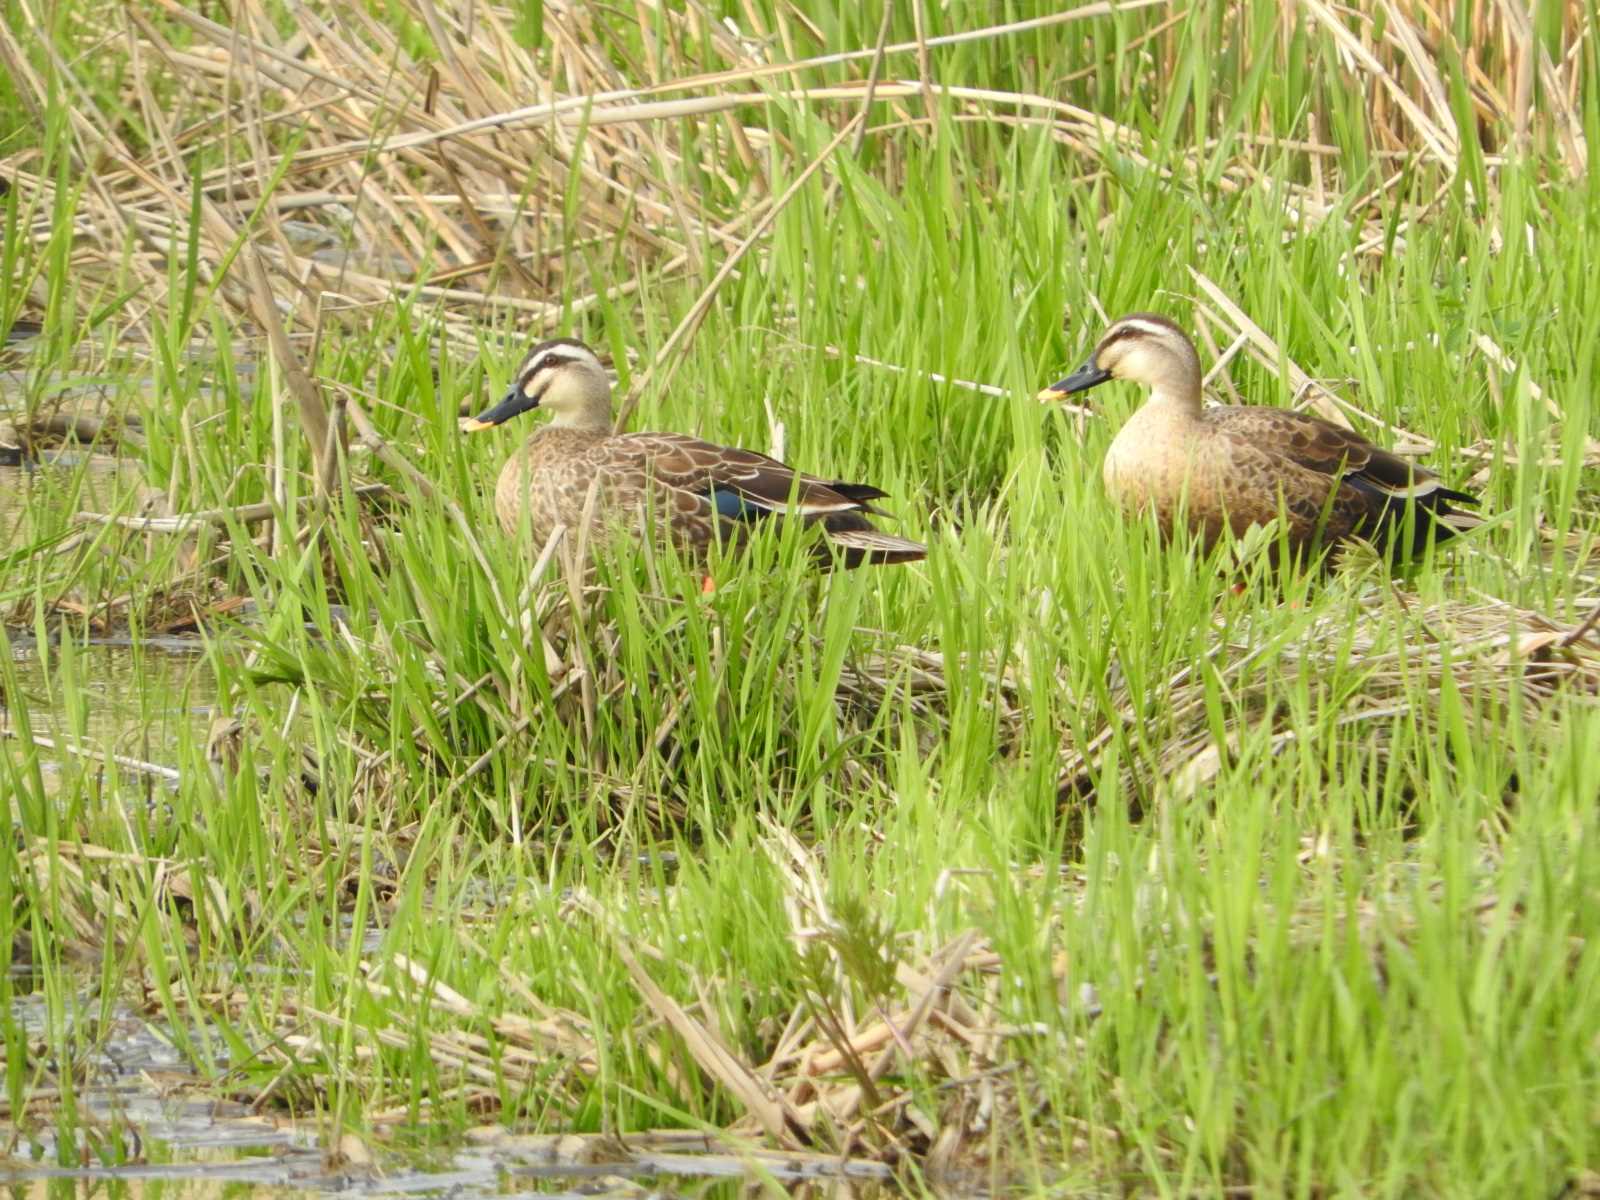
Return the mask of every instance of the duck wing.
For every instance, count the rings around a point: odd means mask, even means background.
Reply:
[[[880,512],[871,502],[888,494],[873,485],[826,479],[802,473],[771,457],[756,452],[718,445],[685,435],[642,432],[610,438],[601,446],[598,467],[611,494],[639,500],[652,491],[656,503],[670,505],[671,519],[681,533],[700,543],[712,540],[716,526],[738,538],[753,522],[791,512],[808,524],[819,524],[846,567],[916,561],[926,556],[924,545],[877,530],[866,517]],[[818,559],[831,562],[834,556],[819,542]]]
[[[1357,433],[1316,416],[1288,409],[1252,405],[1215,407],[1205,410],[1202,420],[1225,433],[1314,472],[1339,479],[1358,479],[1368,486],[1398,497],[1418,500],[1436,494],[1447,500],[1475,504],[1473,495],[1445,487],[1433,472],[1379,447]]]
[[[1265,507],[1281,504],[1291,520],[1291,538],[1297,542],[1319,536],[1331,542],[1355,535],[1391,545],[1396,555],[1415,553],[1430,541],[1444,541],[1475,520],[1452,510],[1453,503],[1477,504],[1472,495],[1446,487],[1435,474],[1377,446],[1355,432],[1309,414],[1264,406],[1226,406],[1207,409],[1201,418],[1225,440],[1237,471],[1232,490],[1245,508],[1262,508],[1254,519],[1266,518]],[[1410,542],[1395,537],[1412,511],[1418,514],[1412,522]]]
[[[875,511],[870,502],[888,494],[870,485],[827,480],[799,472],[777,460],[754,451],[722,446],[685,435],[643,433],[613,437],[605,443],[606,467],[653,480],[658,486],[698,497],[708,511],[731,520],[752,520],[768,514],[791,511],[813,519],[840,513]]]

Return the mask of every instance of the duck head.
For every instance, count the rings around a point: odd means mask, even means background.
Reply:
[[[573,338],[558,338],[537,343],[524,358],[501,401],[474,418],[462,418],[461,429],[471,432],[489,429],[536,407],[551,412],[553,425],[584,427],[609,427],[611,416],[611,382],[603,364],[585,344]]]
[[[1037,393],[1040,401],[1056,401],[1087,390],[1114,378],[1148,385],[1153,391],[1177,398],[1199,397],[1201,380],[1199,358],[1189,337],[1169,319],[1152,313],[1133,313],[1112,322],[1086,363],[1072,374]]]

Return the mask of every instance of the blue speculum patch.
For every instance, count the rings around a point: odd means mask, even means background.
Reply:
[[[748,500],[738,492],[731,489],[719,488],[713,485],[711,492],[711,499],[719,515],[725,518],[735,520],[752,520],[767,515],[768,510]]]

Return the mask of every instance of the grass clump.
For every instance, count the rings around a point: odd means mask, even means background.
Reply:
[[[1301,1194],[1553,1193],[1593,1169],[1596,788],[1596,336],[1584,302],[1598,238],[1587,158],[1596,136],[1593,35],[1579,6],[1543,5],[1531,20],[1415,5],[1373,19],[1317,4],[1063,16],[981,31],[959,9],[856,14],[746,4],[726,22],[662,8],[648,21],[544,11],[540,30],[419,6],[367,21],[244,4],[227,30],[178,9],[117,24],[103,75],[81,57],[100,8],[64,5],[36,44],[1,30],[17,103],[45,117],[6,145],[5,320],[39,319],[46,332],[18,362],[6,418],[46,453],[66,434],[120,447],[134,478],[112,486],[89,455],[35,473],[27,504],[0,509],[7,637],[41,665],[0,653],[0,780],[13,833],[0,847],[0,939],[32,974],[0,977],[11,1113],[46,1084],[8,1007],[20,984],[48,997],[45,1043],[68,1064],[130,997],[166,1017],[189,1060],[219,1087],[342,1128],[448,1143],[485,1119],[542,1132],[712,1131],[746,1146],[886,1160],[913,1179]],[[1195,331],[1218,397],[1310,404],[1412,452],[1482,496],[1491,527],[1403,577],[1359,555],[1328,580],[1274,577],[1235,595],[1222,566],[1109,511],[1097,481],[1105,444],[1136,397],[1108,388],[1095,414],[1042,410],[1026,398],[1085,352],[1107,315],[1154,306]],[[510,439],[459,439],[455,419],[502,385],[528,337],[574,331],[612,355],[636,428],[684,429],[888,490],[900,531],[931,544],[926,564],[817,578],[794,538],[759,540],[748,562],[717,561],[709,597],[690,563],[622,547],[588,573],[501,537],[485,492]],[[95,630],[153,632],[200,626],[207,651],[172,750],[100,742],[77,644]],[[79,1124],[69,1068],[49,1120]]]

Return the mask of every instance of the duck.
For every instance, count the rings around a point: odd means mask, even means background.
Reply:
[[[1192,340],[1175,322],[1154,313],[1135,312],[1111,323],[1082,367],[1037,394],[1040,401],[1060,401],[1116,379],[1141,384],[1151,389],[1143,404],[1114,437],[1103,462],[1103,482],[1108,495],[1127,514],[1153,512],[1163,536],[1170,537],[1180,519],[1208,552],[1225,535],[1237,536],[1281,516],[1288,548],[1295,556],[1340,551],[1356,538],[1369,543],[1399,563],[1482,522],[1454,505],[1477,505],[1474,495],[1445,486],[1437,475],[1373,444],[1358,433],[1312,414],[1266,405],[1203,405],[1201,364]]]
[[[538,546],[544,545],[559,525],[576,530],[584,520],[592,484],[600,485],[588,544],[598,548],[618,531],[664,538],[701,561],[718,542],[741,547],[761,525],[794,517],[822,532],[812,552],[820,569],[913,562],[926,557],[925,545],[878,530],[867,517],[884,513],[873,504],[889,494],[875,486],[807,475],[769,456],[676,433],[615,433],[612,429],[612,384],[602,361],[580,339],[561,337],[538,342],[526,353],[503,399],[477,416],[460,421],[464,432],[486,431],[535,408],[551,415],[504,464],[498,477],[494,504],[500,526],[514,538],[526,524]]]

